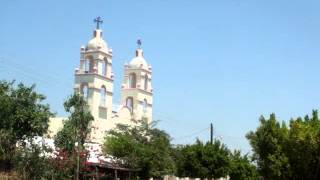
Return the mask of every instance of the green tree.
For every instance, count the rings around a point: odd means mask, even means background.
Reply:
[[[253,154],[258,166],[258,170],[260,171],[262,176],[268,179],[319,179],[320,163],[320,122],[317,111],[313,111],[312,117],[306,116],[303,118],[291,119],[288,128],[285,123],[280,124],[276,119],[274,113],[267,120],[262,117],[260,120],[260,125],[255,132],[250,132],[247,136],[253,149],[254,154]]]
[[[41,136],[47,132],[49,119],[53,115],[50,111],[48,105],[42,103],[45,98],[45,96],[34,91],[35,87],[34,85],[28,87],[21,83],[15,86],[13,82],[0,81],[0,164],[4,164],[5,168],[10,169],[12,166],[12,161],[15,154],[16,144],[19,142],[23,143],[26,140],[36,136]]]
[[[180,177],[203,177],[206,173],[207,175],[208,171],[207,168],[202,166],[200,156],[201,158],[201,150],[203,145],[201,141],[197,141],[197,143],[192,145],[182,145],[178,146],[175,150],[176,151],[175,156],[176,154],[175,159],[177,171],[176,175]]]
[[[65,120],[63,128],[55,135],[54,140],[55,145],[58,149],[59,153],[58,156],[62,156],[63,161],[58,159],[56,164],[58,169],[60,168],[63,175],[64,173],[64,178],[71,176],[73,172],[77,171],[76,174],[79,174],[80,167],[87,158],[79,155],[86,151],[84,145],[86,138],[90,132],[90,127],[89,129],[90,124],[94,119],[89,110],[86,101],[80,94],[74,93],[64,104],[65,109],[70,115],[67,120]],[[62,165],[64,167],[58,167]]]
[[[226,177],[230,172],[230,155],[229,157],[230,152],[227,147],[218,140],[214,140],[213,144],[209,143],[209,142],[205,144],[198,140],[197,140],[195,144],[182,146],[178,146],[176,149],[175,157],[177,169],[177,176],[183,177],[204,178],[215,178]]]
[[[51,158],[47,156],[48,154],[52,152],[53,151],[44,144],[41,144],[35,143],[33,139],[30,139],[27,144],[23,146],[19,146],[19,148],[17,148],[16,154],[14,159],[15,169],[21,179],[27,180],[30,179],[51,179],[53,178],[55,173],[53,168],[50,160]]]
[[[154,128],[150,129],[150,138],[147,145],[149,152],[151,149],[150,155],[147,159],[149,162],[147,168],[151,169],[150,170],[150,176],[155,177],[162,177],[163,175],[167,175],[174,174],[175,169],[173,160],[171,156],[171,150],[170,137],[165,131],[157,129],[158,128]]]
[[[80,147],[83,149],[83,144],[84,144],[88,134],[90,133],[90,127],[89,129],[90,122],[94,120],[94,119],[89,110],[86,102],[83,97],[79,94],[75,93],[64,103],[64,105],[66,112],[70,113],[68,120],[64,121],[64,124],[63,129],[58,132],[54,138],[55,140],[55,145],[62,150],[65,150],[71,153],[75,148],[75,143],[78,142]]]
[[[252,155],[257,162],[259,170],[264,177],[268,179],[286,179],[290,176],[291,172],[288,156],[284,152],[283,145],[286,144],[288,136],[288,129],[284,123],[280,124],[276,119],[275,114],[271,114],[269,119],[266,120],[263,116],[260,119],[260,125],[256,131],[257,132],[251,132],[247,134],[247,138],[248,138],[253,149],[254,154]]]
[[[231,170],[229,175],[231,180],[256,180],[260,179],[257,170],[256,166],[250,161],[250,159],[247,154],[245,155],[241,155],[241,152],[237,150],[235,150],[231,155]]]
[[[124,165],[131,168],[140,169],[140,177],[145,178],[151,177],[158,178],[162,177],[163,175],[174,174],[174,163],[172,158],[170,154],[171,152],[170,138],[168,134],[161,130],[154,128],[154,124],[150,125],[145,120],[141,120],[134,126],[130,126],[118,124],[116,129],[110,131],[105,141],[103,150],[106,155],[111,155],[116,157],[125,163]]]
[[[289,158],[289,161],[292,172],[292,179],[318,179],[320,175],[319,173],[320,163],[320,122],[317,111],[313,111],[311,118],[307,115],[304,119],[302,118],[292,119],[290,122],[290,127],[289,136],[287,144],[287,148],[285,149],[286,153]]]

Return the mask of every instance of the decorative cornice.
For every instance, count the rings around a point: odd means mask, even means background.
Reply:
[[[89,89],[92,89],[98,91],[99,93],[101,89],[96,87],[89,86]],[[106,90],[106,93],[110,95],[113,95],[113,92]]]
[[[89,86],[88,89],[92,89],[98,91],[100,91],[100,89],[95,87]],[[107,94],[112,96],[113,94],[113,92],[106,90],[106,92]],[[80,87],[78,86],[77,88],[77,86],[72,89],[77,90],[81,91],[80,90]]]
[[[93,53],[101,53],[105,55],[108,55],[112,57],[112,53],[108,52],[105,52],[101,50],[86,50],[82,52],[80,52],[84,54]]]
[[[102,75],[95,73],[87,72],[89,73],[77,72],[76,71],[75,75],[82,76],[88,76],[92,75],[104,80],[108,80],[109,82],[113,82],[114,80],[112,78],[106,77]]]
[[[107,110],[107,108],[108,107],[99,105],[100,110],[101,109],[103,109]]]
[[[97,58],[92,60],[102,61],[106,61],[108,65],[112,65],[112,61],[111,63],[112,60],[108,61],[110,60],[106,60]],[[81,59],[79,60],[85,62],[86,59]]]
[[[145,93],[152,95],[153,95],[153,92],[147,91],[143,89],[135,88],[124,88],[121,90],[133,91],[134,90],[138,90]]]
[[[150,73],[151,75],[152,73],[152,71],[146,69],[133,67],[125,66],[126,68],[124,69],[129,70],[139,70]]]

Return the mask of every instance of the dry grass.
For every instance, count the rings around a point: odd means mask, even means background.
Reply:
[[[0,180],[19,180],[19,179],[16,173],[14,172],[7,173],[5,172],[0,172]]]

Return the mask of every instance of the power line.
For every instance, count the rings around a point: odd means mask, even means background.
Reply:
[[[205,127],[207,128],[202,129],[187,135],[181,136],[176,138],[172,138],[175,140],[179,140],[187,138],[192,137],[201,133],[205,132],[206,130],[206,132],[211,128]]]
[[[65,86],[61,84],[58,82],[57,82],[50,80],[42,78],[40,77],[42,76],[36,76],[31,73],[28,73],[20,69],[8,66],[7,67],[8,69],[9,67],[11,71],[8,73],[12,73],[12,71],[15,71],[16,73],[12,75],[16,76],[20,76],[21,79],[29,80],[31,79],[46,85],[53,85],[59,87],[65,87]],[[6,66],[5,64],[3,67]]]
[[[15,60],[11,58],[8,58],[0,57],[0,61],[2,61],[4,63],[8,63],[16,67],[18,66],[19,67],[23,67],[23,69],[28,71],[30,72],[37,73],[38,71],[38,69],[35,69],[34,66],[30,66],[27,64],[23,64],[19,63]],[[47,73],[44,75],[53,79],[56,79],[57,81],[56,77],[61,77],[59,73],[58,75],[55,71],[52,71]],[[40,74],[43,75],[45,74]],[[55,75],[53,76],[50,75]]]
[[[60,83],[61,79],[56,78],[58,77],[65,78],[58,74],[55,72],[39,73],[38,69],[33,67],[31,67],[26,64],[22,64],[15,62],[17,61],[11,60],[10,60],[7,58],[0,57],[0,62],[5,65],[21,70],[25,71],[29,73],[40,75],[43,77],[49,78],[55,81],[59,81]],[[54,75],[54,76],[52,75],[53,73]]]
[[[32,70],[27,68],[23,65],[13,64],[15,63],[9,63],[9,61],[5,61],[4,58],[0,58],[0,68],[2,64],[2,67],[8,68],[11,70],[18,72],[17,74],[14,74],[15,76],[23,74],[22,79],[25,79],[25,76],[31,79],[35,79],[40,82],[48,85],[49,84],[53,84],[59,87],[64,87],[71,84],[65,83],[65,82],[55,78],[52,77],[54,76],[48,76],[48,74],[40,73],[36,70]],[[9,72],[11,72],[10,70]]]

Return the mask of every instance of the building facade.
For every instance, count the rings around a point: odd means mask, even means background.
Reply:
[[[114,88],[114,81],[115,81],[112,69],[113,54],[106,41],[104,40],[102,31],[97,23],[97,28],[94,30],[92,39],[88,42],[86,46],[81,46],[80,51],[80,60],[79,66],[75,71],[75,78],[74,91],[83,95],[88,104],[88,107],[94,119],[91,125],[91,132],[88,141],[101,144],[107,131],[113,128],[119,123],[124,124],[133,125],[140,120],[146,120],[150,123],[152,119],[153,91],[152,86],[152,69],[144,57],[143,51],[141,47],[141,41],[138,39],[138,47],[136,50],[135,55],[129,64],[124,64],[124,74],[121,89],[121,105],[115,111],[113,102]],[[49,135],[52,136],[60,130],[63,126],[63,121],[68,118],[53,118],[50,120],[49,131]]]

